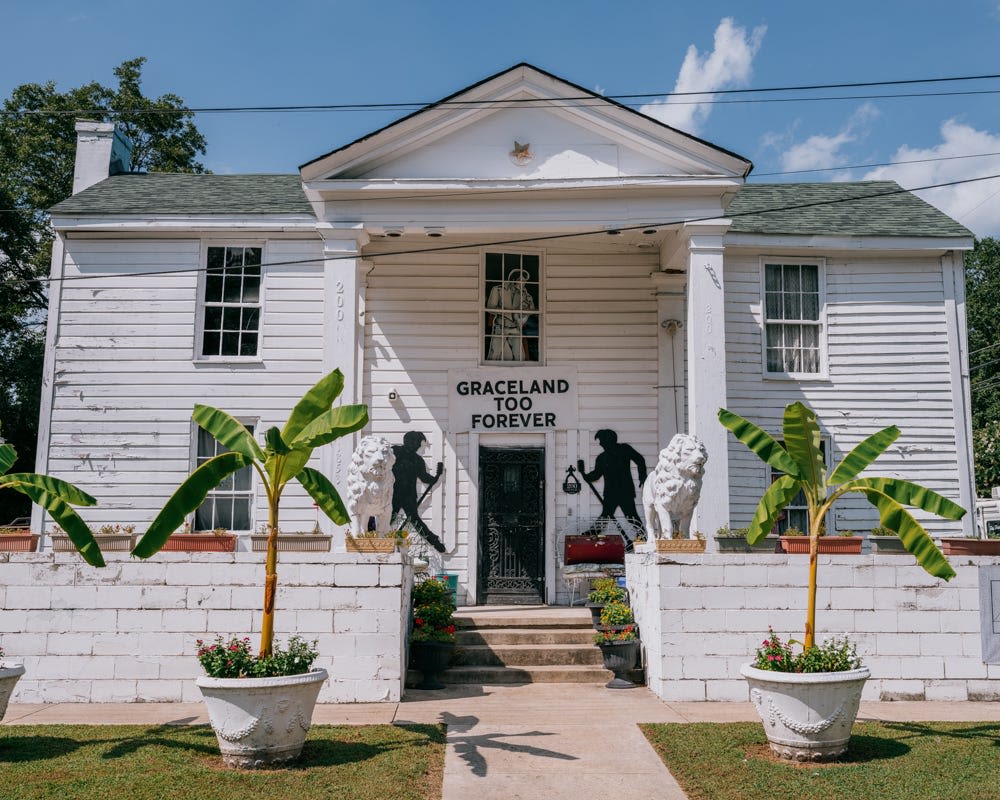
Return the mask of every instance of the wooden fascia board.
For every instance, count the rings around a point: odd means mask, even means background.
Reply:
[[[244,216],[226,215],[156,216],[134,215],[92,215],[94,216],[53,217],[51,221],[52,227],[59,232],[70,234],[82,231],[130,231],[134,232],[235,230],[241,231],[285,231],[316,232],[316,218],[310,215],[284,215],[272,216],[264,215]]]
[[[782,235],[747,233],[727,233],[725,237],[726,249],[779,250],[822,250],[832,252],[880,251],[897,254],[911,252],[926,255],[932,252],[942,253],[952,250],[971,250],[974,245],[973,239],[964,237],[916,237],[821,235]]]

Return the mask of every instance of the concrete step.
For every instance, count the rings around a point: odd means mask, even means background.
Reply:
[[[613,677],[613,673],[599,666],[559,666],[537,665],[535,666],[503,667],[477,666],[457,666],[449,668],[443,675],[444,682],[448,684],[510,684],[533,683],[606,683]]]
[[[479,645],[537,645],[541,646],[552,645],[593,645],[593,628],[573,628],[565,629],[545,628],[541,629],[531,628],[489,628],[487,629],[457,629],[457,642],[459,647]]]
[[[592,644],[538,645],[484,645],[462,646],[456,648],[454,662],[466,666],[582,666],[599,666],[603,663],[601,653],[598,647]]]
[[[461,608],[455,612],[454,621],[458,629],[533,628],[585,628],[592,627],[589,611],[585,608],[578,608],[535,606],[478,606]]]

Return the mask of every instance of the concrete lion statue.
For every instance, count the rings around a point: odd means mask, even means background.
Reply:
[[[655,538],[672,538],[675,530],[683,538],[689,537],[692,516],[700,496],[705,465],[708,457],[704,444],[696,437],[686,434],[677,434],[660,453],[656,466],[643,485],[642,496],[644,514],[648,533]]]
[[[369,517],[375,517],[377,530],[383,534],[389,531],[391,522],[393,485],[394,481],[392,469],[395,459],[391,443],[380,436],[368,435],[361,439],[352,457],[347,476],[347,494],[346,505],[351,522],[351,534],[356,537],[367,531]]]

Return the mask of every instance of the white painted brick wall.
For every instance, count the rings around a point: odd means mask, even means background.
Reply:
[[[202,672],[195,656],[195,640],[248,635],[256,651],[263,598],[263,554],[162,553],[145,562],[114,553],[107,554],[108,565],[103,571],[86,566],[74,552],[37,554],[0,553],[0,644],[10,662],[23,663],[28,671],[18,684],[12,702],[190,702],[202,699],[193,681]],[[320,655],[315,665],[327,669],[331,677],[320,693],[319,702],[374,702],[401,699],[412,567],[398,554],[282,553],[279,558],[275,626],[279,642],[295,632],[308,640],[317,639]]]
[[[650,689],[667,701],[700,700],[747,701],[749,691],[739,673],[740,664],[750,661],[771,625],[781,637],[802,640],[805,618],[808,558],[778,554],[712,554],[696,555],[637,553],[626,558],[627,580],[643,643],[647,679]],[[987,665],[982,662],[979,602],[979,565],[1000,563],[996,558],[951,558],[958,575],[948,583],[932,577],[916,565],[912,557],[871,554],[860,556],[821,556],[818,568],[817,638],[848,633],[873,675],[865,687],[865,700],[1000,700],[1000,665]]]

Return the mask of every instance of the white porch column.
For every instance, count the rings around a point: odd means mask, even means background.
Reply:
[[[714,534],[720,526],[729,522],[728,431],[718,422],[717,411],[726,406],[726,352],[723,263],[723,235],[729,224],[689,225],[687,323],[688,406],[689,432],[703,440],[709,455],[700,500],[691,526],[706,536],[708,550],[715,550]]]
[[[658,351],[657,399],[658,409],[658,450],[667,447],[674,435],[686,430],[685,420],[684,351],[686,336],[685,292],[686,270],[669,272],[655,272],[651,276],[657,301]]]
[[[369,239],[360,225],[337,226],[322,223],[318,228],[324,240],[324,309],[324,375],[338,367],[345,376],[345,387],[337,403],[346,405],[363,402],[364,347],[364,275],[370,265],[362,261],[360,251]],[[347,469],[361,432],[338,440],[322,450],[320,468],[342,495],[346,488]],[[343,531],[324,516],[320,514],[322,531],[334,534],[334,550],[345,551]]]

